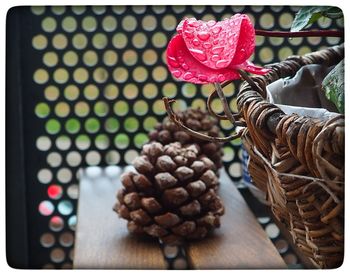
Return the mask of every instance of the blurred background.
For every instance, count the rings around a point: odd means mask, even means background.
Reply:
[[[205,109],[206,99],[213,89],[212,85],[196,85],[177,81],[169,74],[165,61],[165,51],[169,40],[175,34],[177,25],[185,16],[205,20],[221,20],[236,13],[247,13],[257,29],[288,31],[295,15],[299,8],[286,6],[60,6],[36,6],[32,7],[15,7],[8,12],[7,23],[6,143],[7,149],[6,201],[7,211],[7,254],[9,263],[17,267],[46,268],[71,268],[74,255],[74,235],[76,224],[76,204],[78,196],[80,168],[91,166],[126,165],[131,163],[144,143],[148,141],[147,133],[165,116],[162,97],[176,98],[175,110],[183,110],[189,107]],[[256,52],[251,59],[257,65],[279,62],[291,55],[300,55],[340,43],[340,38],[271,38],[256,36]],[[237,185],[241,185],[242,173],[242,152],[240,139],[225,144],[223,159],[227,173]],[[224,88],[232,110],[237,111],[235,96],[241,81],[236,81]],[[315,24],[315,28],[343,28],[343,20],[333,23],[328,19],[321,19]],[[224,134],[228,135],[234,131],[229,123],[222,121],[221,126]],[[213,109],[217,112],[223,111],[219,100],[214,100]]]

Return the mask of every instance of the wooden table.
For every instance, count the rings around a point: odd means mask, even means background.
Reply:
[[[99,174],[97,168],[92,169],[96,169],[96,173],[84,173],[81,177],[78,206],[78,221],[75,242],[74,268],[82,269],[86,268],[91,269],[165,269],[167,265],[158,242],[154,240],[146,240],[129,236],[125,220],[119,219],[116,213],[111,210],[116,200],[115,195],[121,184],[119,179],[121,168],[109,177],[105,171]],[[245,269],[286,268],[285,263],[268,237],[248,207],[238,191],[227,175],[222,171],[220,191],[219,192],[224,202],[226,211],[222,218],[221,227],[213,232],[211,237],[201,241],[190,243],[187,248],[187,256],[191,269]]]

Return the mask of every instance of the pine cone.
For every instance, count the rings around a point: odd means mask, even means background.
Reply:
[[[224,207],[221,200],[215,191],[219,182],[217,177],[213,170],[215,167],[212,161],[203,156],[199,156],[199,151],[196,145],[184,146],[177,142],[163,146],[160,142],[152,142],[144,145],[140,156],[135,159],[133,164],[138,173],[132,172],[126,172],[121,177],[123,188],[118,191],[117,196],[118,201],[114,208],[121,218],[128,220],[127,227],[130,232],[138,234],[144,234],[156,237],[168,244],[179,244],[188,239],[202,239],[212,230],[220,226],[220,217],[224,212]]]
[[[217,143],[205,141],[192,136],[182,130],[173,122],[167,117],[165,117],[162,123],[157,124],[154,130],[149,133],[149,137],[151,141],[158,141],[164,145],[173,142],[179,142],[184,145],[189,144],[198,144],[201,150],[201,153],[205,155],[213,161],[217,170],[222,167],[222,158],[223,152],[221,143]],[[188,109],[183,112],[176,113],[184,125],[192,129],[211,136],[218,137],[220,129],[217,125],[217,120],[209,115],[208,113],[200,109]]]

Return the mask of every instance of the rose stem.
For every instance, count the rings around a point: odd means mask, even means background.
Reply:
[[[208,141],[215,142],[225,142],[236,139],[237,138],[241,136],[243,130],[242,128],[239,132],[229,136],[223,137],[215,137],[203,134],[193,130],[189,128],[183,124],[181,122],[173,111],[171,107],[170,103],[175,102],[175,100],[169,100],[169,98],[165,97],[163,97],[163,101],[167,112],[170,119],[179,127],[189,134],[197,138]]]
[[[260,94],[263,94],[263,92],[261,88],[255,84],[255,83],[244,70],[240,70],[240,68],[238,71],[244,80],[247,81],[250,86],[258,91],[259,91]]]
[[[223,109],[225,114],[230,122],[234,125],[235,125],[235,119],[230,109],[225,96],[224,94],[221,86],[220,83],[215,82],[214,85],[216,92],[223,106]]]
[[[211,105],[214,95],[218,94],[217,93],[215,88],[214,90],[209,96],[207,100],[207,108],[210,114],[215,117],[219,119],[220,120],[228,120],[227,116],[225,115],[220,115],[216,113],[212,110]],[[226,87],[230,82],[231,81],[227,81],[222,84],[221,85],[222,88]]]
[[[220,120],[228,120],[227,116],[225,115],[220,115],[214,112],[211,107],[212,100],[214,99],[214,95],[218,94],[217,93],[215,89],[209,96],[207,100],[207,108],[210,114]],[[244,122],[238,121],[236,119],[235,123],[236,126],[246,126],[246,124]],[[233,118],[238,119],[241,115],[240,111],[239,113],[233,113]],[[228,86],[227,85],[231,82],[229,81],[228,81],[224,83],[223,82],[222,87]]]
[[[344,32],[340,31],[330,30],[318,30],[300,31],[296,32],[282,31],[275,31],[261,30],[257,29],[259,30],[255,30],[255,34],[260,36],[277,37],[344,37]]]

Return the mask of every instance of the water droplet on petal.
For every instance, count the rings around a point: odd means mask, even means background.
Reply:
[[[219,60],[220,58],[220,56],[218,55],[213,55],[211,58],[212,62],[213,60],[214,62]]]
[[[210,38],[210,34],[209,33],[205,31],[202,31],[197,34],[197,35],[200,40],[205,41],[209,39]]]
[[[221,82],[225,81],[225,76],[223,74],[219,74],[218,77],[218,81]]]
[[[237,54],[235,54],[233,59],[235,60],[234,63],[241,63],[245,61],[247,59],[248,59],[249,56],[247,56],[247,51],[246,53],[245,49],[239,49],[241,50],[235,53]]]
[[[179,62],[183,63],[184,62],[184,58],[182,56],[178,56],[177,58]]]
[[[175,68],[178,68],[180,65],[174,57],[168,56],[168,61],[169,65]]]
[[[220,40],[220,45],[224,45],[225,44],[225,40]]]
[[[192,43],[194,44],[192,45],[198,46],[200,44],[199,40],[195,38],[196,39],[193,39]]]
[[[217,25],[218,26],[213,27],[212,31],[214,34],[218,34],[222,29],[222,27]]]
[[[187,80],[191,79],[193,76],[194,75],[190,72],[186,72],[183,76],[184,79]]]
[[[228,41],[230,44],[234,44],[236,36],[234,35],[233,35],[229,37]]]
[[[187,38],[191,38],[190,39],[194,37],[193,32],[187,30],[183,33],[185,34]]]
[[[197,59],[200,61],[205,61],[207,59],[206,55],[202,50],[196,49],[190,49],[191,54]]]
[[[213,41],[213,44],[216,45],[219,43],[219,40],[217,39]]]
[[[178,78],[180,77],[182,73],[180,72],[182,71],[177,70],[173,70],[172,72],[175,77]]]
[[[208,77],[206,75],[200,74],[199,73],[198,78],[200,81],[207,81]]]
[[[184,70],[188,70],[189,68],[189,66],[185,63],[184,62],[181,66]]]
[[[222,46],[215,46],[217,47],[213,47],[211,51],[213,54],[220,54],[224,49],[224,47]]]
[[[204,42],[206,43],[203,43],[203,48],[208,49],[212,47],[212,44],[208,42]]]
[[[224,68],[228,66],[229,65],[229,61],[227,60],[222,59],[224,60],[220,60],[215,63],[215,66],[218,68]]]

